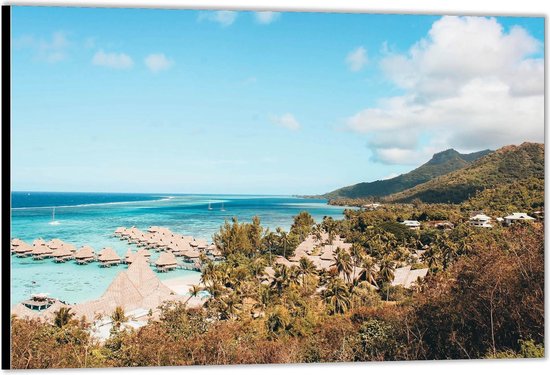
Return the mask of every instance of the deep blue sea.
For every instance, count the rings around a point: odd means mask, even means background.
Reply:
[[[97,251],[109,245],[123,257],[128,248],[138,249],[113,237],[114,230],[120,226],[135,226],[144,231],[151,225],[165,226],[175,232],[211,240],[212,236],[226,220],[236,217],[241,221],[250,222],[253,216],[259,216],[263,226],[274,230],[278,227],[288,230],[295,215],[302,211],[308,211],[318,222],[325,216],[331,216],[336,219],[342,217],[343,207],[328,206],[324,200],[298,198],[286,196],[141,194],[12,192],[12,205],[11,237],[30,242],[37,238],[50,239],[59,238],[76,246],[90,245]],[[71,262],[57,264],[50,260],[35,261],[30,258],[12,258],[12,305],[28,297],[30,293],[45,292],[70,304],[99,297],[117,274],[127,267],[121,266],[103,270],[95,263],[80,267]],[[183,276],[193,271],[179,270],[158,275],[162,279]],[[55,207],[55,225],[52,224],[52,215]],[[213,210],[208,210],[209,203]]]

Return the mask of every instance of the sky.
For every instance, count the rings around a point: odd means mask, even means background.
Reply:
[[[392,15],[319,13],[29,7],[12,7],[12,190],[241,194],[320,194],[355,183],[390,178],[411,170],[429,160],[432,154],[452,147],[463,153],[529,141],[544,142],[544,18],[507,17],[453,17],[425,15]]]

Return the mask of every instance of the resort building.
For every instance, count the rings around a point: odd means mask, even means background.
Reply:
[[[177,262],[176,258],[173,253],[167,252],[163,252],[159,257],[155,263],[156,268],[158,272],[166,272],[174,269],[177,268]]]
[[[51,257],[53,252],[53,250],[52,250],[44,244],[41,244],[33,247],[31,254],[34,260],[40,260]]]
[[[504,217],[504,223],[507,225],[513,225],[511,224],[518,222],[533,221],[536,219],[524,213],[517,213],[517,212]]]
[[[408,289],[416,285],[418,279],[423,279],[427,275],[429,268],[425,268],[421,269],[411,270],[411,266],[404,267],[398,268],[394,270],[394,279],[392,282],[392,286],[396,286],[400,285]]]
[[[83,246],[74,254],[74,258],[75,258],[77,264],[86,264],[94,261],[95,259],[95,253],[93,249],[89,246]]]
[[[369,203],[371,204],[366,204],[361,207],[368,210],[375,210],[382,206],[380,203]]]
[[[492,224],[490,224],[491,218],[481,213],[479,213],[472,217],[470,217],[469,221],[472,226],[486,228],[492,228]]]
[[[100,262],[100,266],[103,267],[111,267],[111,266],[120,264],[121,260],[119,256],[113,249],[108,247],[101,250],[98,256],[98,261]]]
[[[404,221],[400,223],[400,224],[404,225],[410,229],[412,230],[416,230],[420,229],[421,223],[415,220],[404,220]]]
[[[31,253],[33,251],[33,247],[27,243],[23,241],[19,240],[17,240],[15,244],[12,241],[12,253],[14,253],[17,257],[21,258],[28,257]]]
[[[53,250],[52,255],[54,262],[61,263],[67,262],[66,261],[74,258],[74,255],[72,251],[71,252],[71,247],[65,245]]]

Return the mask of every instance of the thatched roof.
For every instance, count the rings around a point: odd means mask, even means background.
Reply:
[[[163,252],[159,257],[155,263],[156,266],[170,266],[177,265],[177,261],[175,255],[169,252]]]
[[[89,319],[93,319],[96,314],[100,313],[108,315],[112,313],[117,306],[121,306],[126,311],[142,308],[147,310],[151,309],[155,309],[163,302],[169,300],[182,299],[182,297],[175,295],[173,291],[163,284],[149,266],[145,258],[141,256],[137,256],[127,270],[119,273],[104,293],[101,298],[74,306],[74,311],[80,316],[84,315]]]
[[[33,247],[40,246],[46,246],[46,242],[43,239],[39,238],[40,239],[35,239],[32,244]]]
[[[282,256],[276,256],[274,260],[275,263],[277,264],[281,264],[286,266],[289,267],[293,265],[293,263],[292,263],[288,260]]]
[[[70,308],[73,306],[66,305],[59,301],[55,301],[49,308],[45,310],[40,311],[32,310],[28,308],[21,303],[18,304],[12,308],[11,313],[22,319],[28,318],[31,319],[38,319],[44,321],[53,321],[56,312],[60,310],[63,307]],[[73,312],[72,308],[70,312]]]
[[[34,248],[30,245],[26,243],[23,242],[19,244],[14,250],[15,253],[20,254],[32,252]]]
[[[33,249],[31,253],[33,256],[44,255],[52,254],[53,250],[48,247],[44,245],[37,245],[39,246],[34,246]]]
[[[95,255],[94,250],[89,246],[82,246],[75,254],[75,258],[78,259],[84,259],[93,258]]]
[[[412,270],[411,271],[411,266],[409,266],[398,268],[394,271],[394,279],[391,284],[394,286],[400,285],[406,288],[409,288],[414,285],[418,278],[424,278],[427,274],[429,269],[427,268]]]
[[[53,251],[51,255],[54,257],[65,257],[72,256],[73,254],[70,248],[70,247],[65,246],[61,246]]]
[[[47,244],[48,247],[53,250],[57,249],[63,246],[64,244],[65,243],[61,240],[57,238],[50,240]]]
[[[103,249],[102,249],[100,253],[99,254],[98,259],[100,262],[104,262],[119,261],[121,260],[119,256],[112,248],[108,247]]]

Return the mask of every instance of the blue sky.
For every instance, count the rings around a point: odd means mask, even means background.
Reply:
[[[543,141],[543,62],[544,22],[542,18],[465,18],[430,16],[309,13],[273,13],[166,10],[13,7],[12,20],[12,186],[13,190],[276,194],[320,194],[348,184],[391,177],[410,170],[429,159],[432,153],[451,147],[465,152],[527,141]]]

